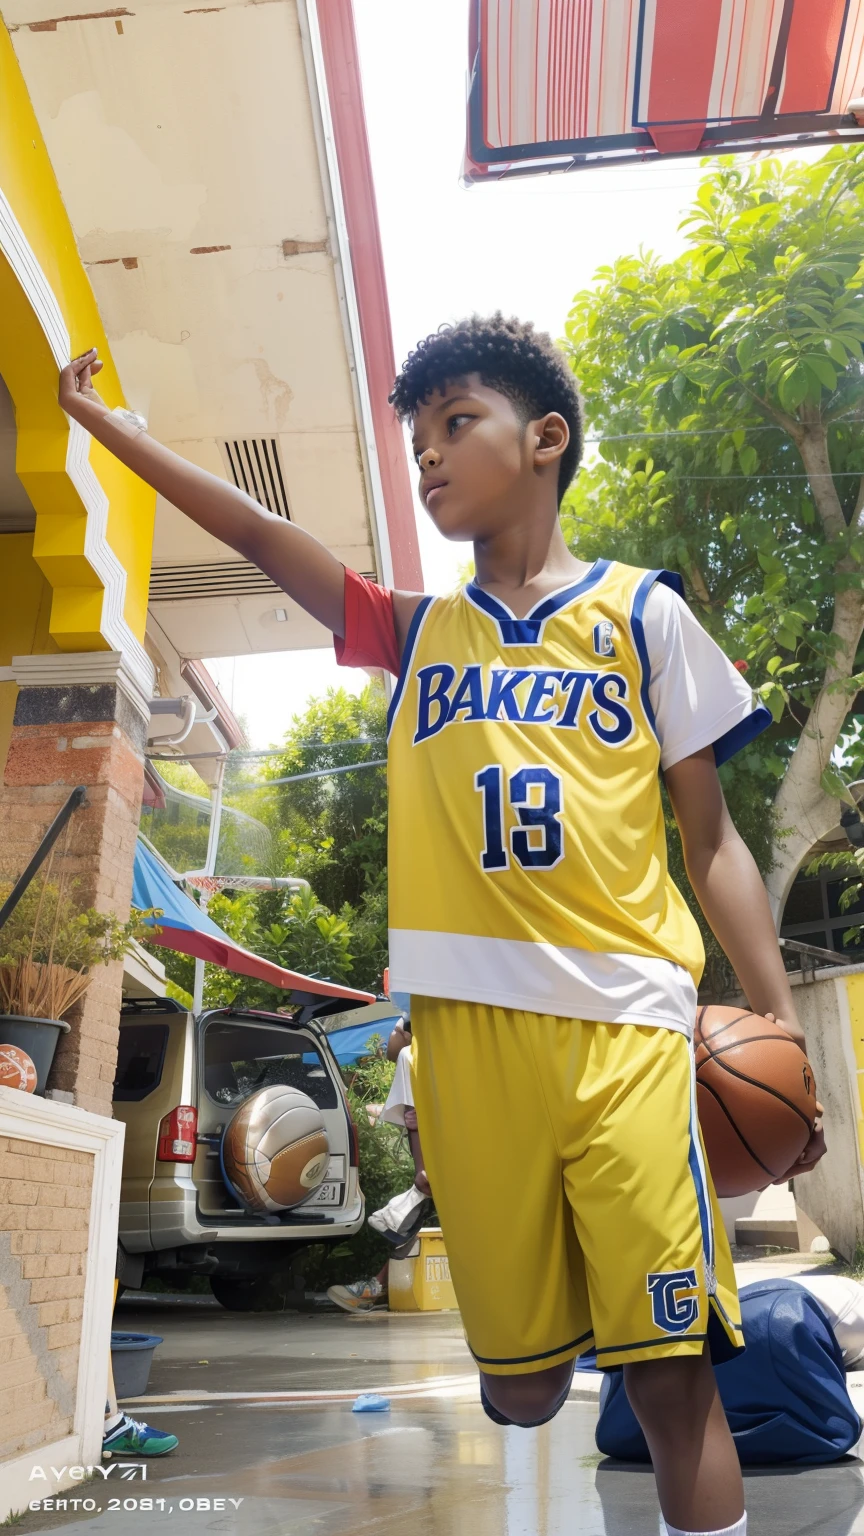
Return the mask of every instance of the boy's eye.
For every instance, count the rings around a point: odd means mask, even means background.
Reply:
[[[458,414],[448,418],[447,425],[448,436],[452,436],[463,424],[473,419],[469,414]]]

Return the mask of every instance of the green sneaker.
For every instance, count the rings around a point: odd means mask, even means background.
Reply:
[[[121,1423],[103,1437],[103,1453],[152,1457],[168,1454],[176,1448],[179,1442],[175,1435],[160,1430],[124,1414]]]

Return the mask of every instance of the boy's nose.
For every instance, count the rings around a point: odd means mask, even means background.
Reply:
[[[419,457],[419,466],[423,472],[427,472],[439,466],[441,462],[441,455],[436,449],[428,449]]]

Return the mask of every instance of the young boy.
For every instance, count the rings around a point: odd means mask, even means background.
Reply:
[[[740,676],[687,611],[677,576],[574,558],[562,537],[557,509],[581,457],[582,409],[572,374],[548,338],[499,315],[435,332],[410,355],[390,398],[412,426],[422,502],[444,537],[473,542],[476,580],[444,599],[384,590],[346,569],[310,535],[152,441],[138,425],[107,411],[92,388],[93,351],[63,370],[61,405],[180,510],[262,569],[334,633],[343,664],[386,666],[398,677],[390,711],[390,988],[411,994],[416,1099],[424,1151],[468,1339],[481,1371],[481,1399],[495,1422],[528,1426],[547,1421],[567,1398],[575,1356],[594,1350],[603,1368],[623,1367],[627,1392],[650,1449],[667,1530],[742,1536],[746,1528],[739,1465],[710,1366],[742,1346],[734,1273],[698,1138],[690,1045],[703,955],[697,926],[668,875],[658,771],[662,768],[683,839],[690,881],[756,1012],[777,1017],[802,1041],[761,878],[727,815],[715,767],[769,723]],[[824,1150],[819,1131],[793,1172],[805,1172]]]

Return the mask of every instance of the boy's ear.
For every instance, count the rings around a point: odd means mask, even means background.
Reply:
[[[565,452],[569,443],[570,435],[568,424],[560,414],[553,412],[529,424],[535,442],[534,457],[536,467],[557,463]]]

